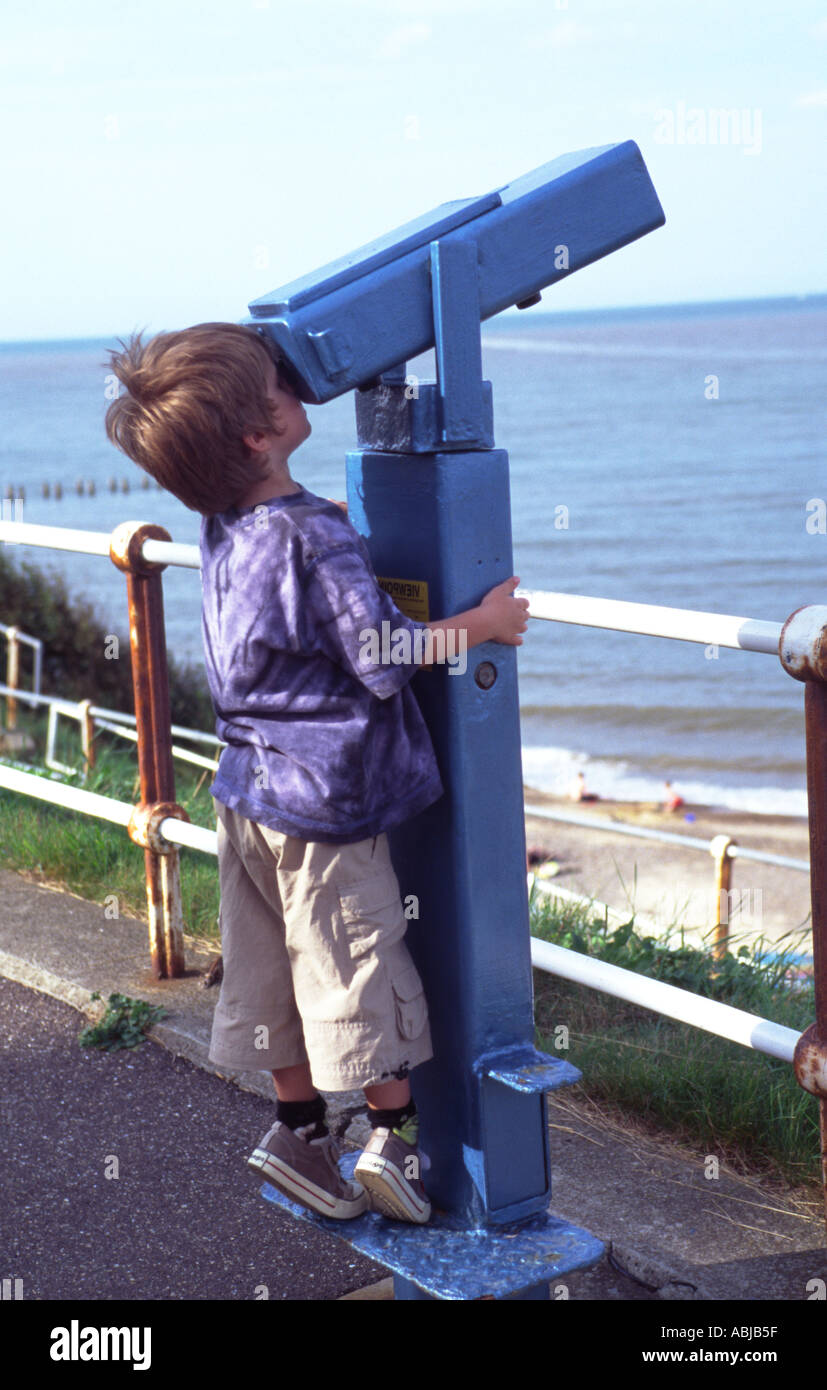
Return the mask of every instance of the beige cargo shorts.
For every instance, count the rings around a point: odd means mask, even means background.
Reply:
[[[220,915],[224,974],[212,1028],[210,1061],[234,1071],[275,1070],[308,1062],[316,1088],[335,1093],[400,1077],[433,1055],[422,982],[403,941],[407,923],[385,833],[346,846],[305,841],[262,826],[216,801],[221,908]]]

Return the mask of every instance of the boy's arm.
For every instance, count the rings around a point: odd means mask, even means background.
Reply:
[[[512,597],[520,579],[513,577],[494,587],[475,608],[437,622],[423,624],[406,617],[380,587],[359,537],[347,541],[312,559],[305,576],[304,585],[307,619],[313,634],[311,639],[335,662],[383,700],[395,693],[423,666],[433,665],[435,645],[441,665],[448,648],[444,635],[451,629],[458,630],[460,644],[468,647],[492,640],[520,646],[526,626],[527,600]],[[424,630],[426,637],[423,651],[415,641],[416,630]],[[434,635],[442,631],[441,643],[434,644]],[[394,643],[393,649],[385,650],[386,639]],[[400,651],[394,644],[401,638]]]
[[[430,633],[455,631],[458,635],[464,633],[465,648],[469,649],[487,641],[494,641],[509,645],[522,645],[523,639],[519,634],[527,630],[528,599],[514,597],[513,592],[520,583],[519,577],[512,576],[489,591],[478,606],[446,619],[430,622],[426,625]],[[423,666],[433,665],[433,639],[428,638]],[[443,644],[444,651],[448,644]]]
[[[526,599],[513,600],[513,591],[520,583],[519,577],[513,577],[492,588],[477,607],[449,618],[425,624],[430,632],[464,631],[466,650],[490,640],[512,645],[522,645],[522,638],[516,634],[527,631],[527,625],[524,620],[528,613],[529,603]],[[330,498],[327,499],[348,515],[348,502]],[[432,654],[433,644],[429,638],[427,645],[429,659]],[[421,664],[428,666],[434,664],[430,659]]]
[[[465,648],[469,649],[490,640],[512,645],[522,645],[522,639],[518,634],[527,630],[525,619],[530,604],[526,599],[513,600],[513,591],[520,583],[519,578],[513,576],[490,590],[477,607],[449,618],[425,624],[431,633],[453,631],[465,633]],[[433,643],[429,636],[426,645],[427,659],[422,662],[422,666],[429,667],[433,664]],[[348,515],[348,502],[327,498],[335,505]]]

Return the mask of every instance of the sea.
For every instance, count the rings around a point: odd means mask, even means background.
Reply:
[[[664,605],[780,622],[804,604],[827,604],[827,464],[824,423],[827,376],[827,294],[799,297],[555,314],[538,307],[496,317],[482,326],[484,376],[493,383],[495,440],[510,458],[514,569],[524,588]],[[563,796],[581,769],[588,789],[605,799],[660,800],[666,778],[688,803],[786,816],[806,815],[803,686],[789,677],[774,656],[535,620],[518,651],[524,781],[539,790]],[[23,521],[107,533],[127,518],[158,522],[178,541],[197,543],[200,519],[145,476],[107,441],[102,420],[112,391],[107,350],[119,347],[116,339],[0,343],[0,497],[24,490]],[[350,395],[309,411],[314,433],[291,462],[293,476],[318,495],[345,497],[345,453],[356,446],[353,401]],[[73,592],[92,598],[105,625],[127,631],[125,582],[107,559],[18,546],[13,553],[63,575]],[[202,663],[198,572],[168,569],[164,575],[168,650],[181,660]],[[422,380],[434,375],[432,353],[408,365]]]

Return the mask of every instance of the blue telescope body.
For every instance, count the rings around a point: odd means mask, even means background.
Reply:
[[[432,243],[437,242],[456,264],[461,260],[475,272],[463,278],[462,317],[473,317],[478,323],[511,306],[533,303],[544,288],[648,233],[666,220],[637,144],[631,141],[564,155],[483,196],[449,202],[308,275],[251,302],[245,323],[263,329],[296,373],[298,395],[307,403],[324,403],[352,389],[374,384],[383,373],[435,346],[440,326],[435,326]]]

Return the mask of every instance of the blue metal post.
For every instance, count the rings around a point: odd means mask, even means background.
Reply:
[[[431,1015],[435,1057],[413,1074],[412,1083],[421,1117],[421,1142],[432,1163],[427,1185],[433,1205],[466,1228],[511,1223],[546,1211],[551,1193],[544,1090],[579,1078],[567,1062],[535,1054],[516,661],[516,649],[489,642],[468,652],[464,661],[419,674],[415,688],[433,739],[446,791],[441,801],[391,835],[391,848],[404,896],[416,894],[420,911],[406,938],[423,977]],[[438,374],[436,429],[443,452],[374,451],[367,447],[348,456],[348,499],[351,521],[366,536],[377,575],[413,579],[428,594],[429,617],[448,616],[475,606],[489,589],[512,573],[508,460],[504,450],[458,448],[468,440],[484,440],[491,430],[483,411],[476,266],[466,247],[442,248],[438,240],[430,245]],[[387,393],[401,395],[412,417],[420,413],[420,397],[396,379],[362,395],[357,408],[360,443],[370,445],[373,420],[385,418]],[[422,432],[413,419],[398,431],[403,441]],[[396,1296],[405,1297],[409,1281],[401,1280]]]
[[[491,643],[470,650],[464,674],[441,667],[417,675],[414,687],[432,736],[447,795],[390,837],[403,895],[417,894],[419,916],[409,929],[407,942],[422,973],[432,1019],[436,1058],[413,1074],[425,1150],[433,1159],[432,1200],[471,1221],[484,1221],[496,1211],[504,1220],[526,1215],[548,1205],[548,1179],[542,1097],[491,1078],[509,1047],[525,1050],[512,1069],[531,1067],[533,1027],[516,650]],[[413,456],[363,451],[348,458],[348,498],[355,526],[366,535],[377,574],[427,583],[431,618],[472,608],[492,586],[512,573],[507,457],[503,451]]]

